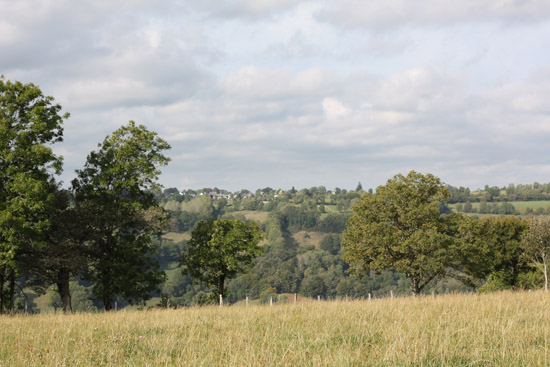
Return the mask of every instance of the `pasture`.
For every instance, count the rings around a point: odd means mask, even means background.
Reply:
[[[124,311],[105,313],[68,315],[54,314],[27,316],[0,316],[0,366],[266,366],[543,366],[549,363],[548,347],[550,331],[550,294],[530,292],[455,295],[351,301],[314,302],[268,306],[250,306],[208,307],[171,310]]]

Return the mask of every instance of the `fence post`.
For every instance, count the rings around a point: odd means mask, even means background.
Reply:
[[[371,300],[371,293],[368,293],[368,300]]]
[[[320,295],[318,295],[317,298],[318,302],[320,302]]]
[[[222,307],[223,305],[223,297],[220,293],[219,298],[219,306]]]
[[[297,302],[297,293],[295,293],[294,296],[294,304],[298,303]]]
[[[273,297],[270,297],[270,306],[274,305],[273,304]]]
[[[246,305],[248,308],[248,302],[249,298],[250,297],[246,296]]]
[[[115,301],[115,313],[117,310],[117,301]]]
[[[390,290],[390,296],[393,300],[393,292],[394,291]]]

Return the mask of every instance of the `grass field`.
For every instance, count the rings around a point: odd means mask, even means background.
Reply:
[[[550,206],[550,201],[514,201],[510,202],[514,207],[518,211],[522,214],[525,213],[525,209],[529,207],[534,210],[541,208],[545,209]],[[480,202],[471,203],[473,208],[479,210]],[[457,204],[452,204],[448,206],[454,211],[456,211],[455,206]],[[502,203],[496,203],[500,205]],[[492,203],[487,203],[490,205]]]
[[[539,292],[525,293],[499,293],[483,295],[454,295],[435,297],[403,298],[342,302],[315,302],[269,306],[236,306],[89,314],[0,317],[0,366],[293,366],[544,366],[549,364],[550,310],[550,295]]]
[[[161,236],[165,239],[171,240],[174,242],[180,242],[184,240],[188,240],[192,237],[191,236],[189,232],[182,233],[174,232],[169,232]]]
[[[320,248],[320,243],[322,239],[326,234],[326,233],[310,231],[300,231],[293,235],[294,238],[300,245],[305,246],[313,246],[318,249]]]
[[[237,211],[239,212],[234,212],[234,214],[241,214],[245,216],[247,220],[260,221],[258,222],[263,223],[267,220],[269,213],[270,212],[260,211]]]

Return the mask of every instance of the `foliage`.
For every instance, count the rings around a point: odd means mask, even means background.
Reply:
[[[51,225],[45,233],[46,245],[25,253],[26,267],[30,281],[28,285],[32,286],[35,291],[42,294],[51,284],[56,285],[61,305],[65,313],[72,313],[70,280],[84,271],[87,264],[87,254],[85,243],[87,234],[85,230],[86,224],[80,207],[71,206],[71,197],[69,191],[56,188],[53,194],[55,198],[54,209],[48,213]]]
[[[20,261],[21,252],[44,245],[44,233],[51,225],[48,213],[54,211],[52,189],[55,185],[54,174],[60,173],[62,168],[62,158],[56,155],[48,145],[62,141],[62,121],[68,118],[68,114],[60,115],[61,106],[54,103],[53,97],[43,95],[40,89],[32,84],[13,83],[0,76],[0,314],[4,307],[4,290],[5,274],[10,278],[10,308],[13,308],[14,278],[23,270]]]
[[[548,264],[550,257],[550,220],[542,220],[540,221],[531,221],[528,228],[523,237],[521,245],[524,252],[523,256],[534,264],[543,272],[544,278],[545,290],[548,291]]]
[[[454,251],[457,241],[449,232],[452,216],[442,217],[439,213],[439,203],[448,201],[449,195],[448,191],[439,179],[430,174],[424,175],[411,171],[407,176],[397,175],[384,186],[378,187],[376,194],[365,194],[357,205],[353,208],[354,212],[342,237],[344,256],[356,274],[369,269],[379,271],[393,268],[405,274],[411,281],[411,287],[414,294],[418,294],[431,280],[446,273],[446,269],[454,263]]]
[[[115,296],[119,296],[131,302],[146,298],[162,281],[163,275],[158,269],[158,264],[151,256],[155,249],[151,244],[152,235],[159,235],[167,223],[167,213],[157,206],[152,190],[158,189],[157,179],[160,172],[158,166],[166,165],[169,160],[161,153],[171,147],[167,143],[145,127],[131,121],[104,139],[98,150],[89,154],[84,169],[77,171],[78,177],[73,182],[76,203],[86,213],[90,263],[87,278],[94,282],[94,294],[102,300],[106,309],[110,310]]]
[[[460,248],[459,255],[460,265],[458,269],[468,276],[464,280],[470,285],[475,286],[490,275],[489,283],[485,289],[506,289],[518,287],[518,276],[527,269],[527,263],[522,259],[521,238],[528,225],[526,221],[517,217],[490,217],[479,220],[464,217],[458,229],[463,242]]]
[[[252,263],[253,259],[263,252],[263,248],[258,245],[263,237],[263,233],[256,222],[247,223],[236,219],[211,219],[199,222],[192,232],[192,236],[180,260],[184,272],[204,282],[209,286],[217,286],[219,295],[224,296],[225,280],[245,271]]]

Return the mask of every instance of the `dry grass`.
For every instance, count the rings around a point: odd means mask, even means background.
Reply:
[[[313,246],[318,249],[320,248],[320,243],[322,239],[326,234],[327,233],[308,231],[300,231],[293,235],[294,238],[300,245],[305,246]]]
[[[4,316],[0,318],[0,366],[251,366],[548,366],[548,342],[550,330],[550,295],[539,292],[525,293],[503,293],[483,295],[460,295],[418,298],[404,298],[342,302],[317,302],[270,306],[249,306],[218,307],[73,315]]]
[[[233,213],[237,214],[241,214],[244,215],[247,220],[257,221],[261,223],[264,223],[268,218],[269,212],[261,211],[240,211],[236,212]]]
[[[184,240],[188,240],[192,237],[191,236],[190,232],[179,233],[177,232],[168,232],[162,236],[164,239],[171,240],[174,242],[180,242]]]

